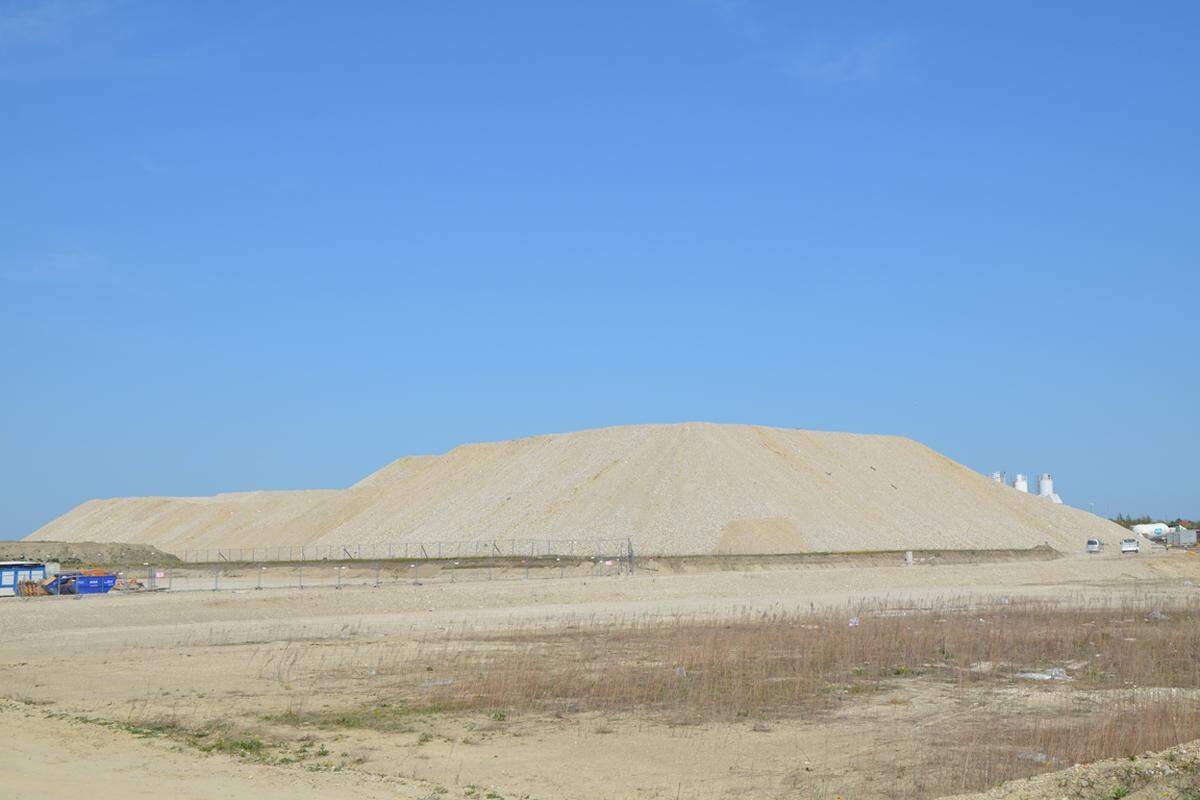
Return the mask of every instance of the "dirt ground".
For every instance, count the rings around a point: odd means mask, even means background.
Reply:
[[[14,793],[38,792],[52,779],[88,781],[95,797],[362,798],[476,797],[599,800],[610,798],[878,798],[926,796],[935,769],[923,756],[949,729],[979,734],[980,708],[1008,708],[1014,713],[1060,699],[1052,686],[1009,691],[900,680],[886,691],[818,714],[780,720],[708,722],[641,715],[424,715],[391,726],[361,725],[351,715],[395,691],[392,663],[411,663],[446,636],[624,620],[796,611],[874,600],[916,604],[959,598],[1038,597],[1072,602],[1126,595],[1170,601],[1200,592],[1200,558],[1183,552],[1153,552],[1125,558],[1113,555],[999,563],[896,565],[789,564],[766,570],[654,573],[623,576],[298,590],[173,593],[75,598],[16,598],[0,601],[0,715],[7,730],[22,732],[0,751],[0,768]],[[351,720],[341,727],[299,723],[315,714]],[[431,671],[429,686],[443,678]]]

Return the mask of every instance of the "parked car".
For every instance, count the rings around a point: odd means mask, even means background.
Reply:
[[[1103,544],[1099,539],[1092,538],[1087,540],[1086,547],[1086,551],[1089,553],[1097,553],[1101,552]]]
[[[1121,541],[1120,550],[1121,554],[1130,553],[1140,553],[1140,542],[1135,538],[1126,538]]]

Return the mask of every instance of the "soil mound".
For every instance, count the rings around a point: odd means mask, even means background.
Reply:
[[[402,458],[344,490],[239,493],[200,498],[147,497],[89,501],[37,531],[29,540],[133,542],[151,544],[170,553],[188,548],[524,539],[588,539],[630,537],[641,554],[692,555],[928,549],[1021,549],[1047,544],[1059,550],[1077,550],[1092,535],[1115,544],[1123,531],[1102,518],[1000,485],[908,438],[735,425],[691,424],[625,426],[458,447],[445,455]]]

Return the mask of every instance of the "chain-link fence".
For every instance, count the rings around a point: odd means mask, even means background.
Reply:
[[[539,541],[508,540],[509,548],[502,548],[499,541],[472,542],[470,548],[450,546],[466,544],[452,541],[407,547],[409,558],[394,556],[407,550],[404,545],[391,545],[392,557],[388,557],[388,545],[346,546],[334,549],[304,547],[305,558],[284,559],[287,548],[220,548],[223,559],[197,560],[200,553],[215,555],[218,549],[189,551],[181,564],[166,567],[149,563],[123,570],[118,576],[117,590],[202,591],[335,588],[354,586],[393,587],[503,580],[567,579],[627,575],[635,572],[635,560],[631,540],[627,539]],[[518,553],[511,555],[514,542]]]
[[[441,559],[588,557],[605,558],[632,554],[631,539],[624,537],[608,539],[490,539],[413,542],[394,542],[324,545],[279,545],[259,547],[219,547],[182,550],[177,556],[185,563],[252,563],[330,561],[428,560]]]

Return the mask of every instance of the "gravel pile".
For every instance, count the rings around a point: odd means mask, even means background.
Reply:
[[[322,543],[427,542],[440,540],[633,538],[635,549],[644,554],[770,553],[902,549],[982,549],[1027,548],[1047,543],[1061,550],[1078,550],[1091,535],[1116,543],[1124,531],[1103,519],[998,484],[908,438],[699,423],[618,427],[459,447],[444,455],[401,458],[346,490],[240,493],[204,498],[132,498],[89,501],[34,533],[31,540],[139,542],[174,552],[184,548]]]

